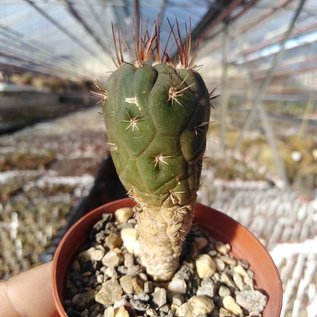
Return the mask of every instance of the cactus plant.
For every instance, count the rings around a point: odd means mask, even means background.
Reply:
[[[141,261],[149,273],[155,280],[169,280],[178,267],[183,241],[191,226],[193,218],[193,209],[196,199],[196,193],[199,187],[203,156],[205,149],[210,112],[210,95],[202,78],[198,73],[190,55],[191,39],[188,33],[185,42],[180,35],[178,22],[175,31],[170,22],[170,38],[177,45],[179,62],[177,66],[172,63],[167,52],[167,45],[162,53],[161,51],[159,27],[155,25],[151,34],[147,31],[135,39],[135,59],[133,63],[125,61],[123,51],[124,43],[121,39],[120,33],[113,30],[117,58],[116,62],[118,69],[113,72],[108,80],[106,90],[99,85],[99,93],[102,97],[102,111],[109,138],[110,150],[117,172],[124,186],[137,203],[137,215]]]

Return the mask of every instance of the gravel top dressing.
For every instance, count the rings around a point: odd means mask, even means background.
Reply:
[[[179,269],[169,282],[155,282],[147,275],[138,258],[139,248],[138,242],[137,225],[131,208],[121,208],[116,211],[115,216],[111,214],[104,214],[101,220],[95,224],[90,234],[89,241],[82,246],[80,252],[67,273],[64,306],[68,316],[130,317],[134,316],[165,317],[200,317],[204,316],[221,317],[247,316],[252,317],[262,316],[262,312],[267,302],[267,297],[263,291],[256,289],[253,274],[245,260],[237,260],[230,255],[230,245],[216,241],[203,229],[198,224],[193,224],[192,228],[185,241]]]

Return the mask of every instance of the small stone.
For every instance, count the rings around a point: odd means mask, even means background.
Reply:
[[[112,306],[107,307],[104,311],[104,313],[103,317],[114,317],[114,307]]]
[[[126,275],[128,270],[127,267],[123,266],[125,265],[121,265],[116,268],[117,272],[118,272],[122,275]]]
[[[239,260],[238,262],[244,269],[248,270],[250,266],[250,265],[247,261],[242,259],[243,260]]]
[[[134,250],[136,242],[138,237],[137,230],[133,228],[123,228],[121,231],[121,237],[123,241],[123,244],[129,253],[134,254]]]
[[[144,282],[137,277],[133,277],[135,278],[132,278],[132,282],[133,288],[135,294],[139,294],[144,292]]]
[[[130,300],[130,302],[133,308],[139,311],[145,311],[150,308],[150,305],[149,304],[137,299],[134,299],[134,298]]]
[[[119,266],[122,262],[122,256],[113,250],[110,250],[110,251],[106,253],[102,259],[102,264],[108,267],[114,267],[112,268]]]
[[[242,309],[241,308],[237,303],[233,297],[231,296],[227,296],[222,299],[223,304],[224,308],[236,315],[242,315],[243,313]]]
[[[243,279],[244,284],[248,286],[248,288],[252,289],[253,291],[254,287],[254,283],[253,279],[254,273],[250,270],[246,270],[243,266],[242,264],[239,264],[233,268],[234,272],[241,275]]]
[[[113,306],[115,307],[113,308],[118,308],[122,306],[124,306],[128,311],[131,306],[128,300],[126,299],[129,298],[125,295],[124,294],[120,300],[115,302]]]
[[[143,274],[142,272],[138,274],[138,276],[141,280],[145,282],[146,281],[148,280],[148,276],[144,273]]]
[[[216,271],[212,277],[212,280],[217,283],[219,282],[220,278],[220,274],[217,272]]]
[[[140,246],[139,241],[138,239],[135,243],[134,248],[134,254],[135,256],[139,256],[140,254]]]
[[[110,267],[102,267],[101,270],[105,272],[103,273],[109,278],[115,278],[117,277],[117,273],[115,269],[116,268]],[[104,270],[102,269],[107,268]]]
[[[120,278],[120,284],[123,290],[126,294],[132,294],[133,292],[133,288],[132,277],[130,276],[125,275]]]
[[[207,254],[201,254],[196,260],[196,269],[199,277],[202,279],[211,277],[216,271],[216,264],[214,260]]]
[[[212,300],[206,296],[193,296],[185,303],[176,309],[176,316],[181,317],[198,317],[199,315],[210,314],[214,309],[214,304]]]
[[[166,289],[162,288],[156,287],[154,293],[152,295],[154,304],[159,308],[166,304],[167,300],[166,295]]]
[[[114,309],[114,317],[129,317],[129,312],[127,310],[124,306],[120,306],[120,307]]]
[[[229,244],[225,244],[221,242],[217,241],[215,245],[216,250],[220,253],[224,255],[226,255],[230,252],[231,248]]]
[[[185,280],[178,278],[174,278],[169,282],[168,286],[168,290],[175,293],[181,294],[185,294],[187,289],[187,286]]]
[[[168,317],[169,315],[170,309],[168,305],[162,305],[164,306],[160,307],[159,312],[160,310],[160,315],[166,316],[166,313]]]
[[[99,291],[95,296],[95,301],[105,306],[109,306],[114,304],[115,302],[120,300],[122,296],[122,289],[120,285],[116,279],[113,279],[109,280],[104,283]]]
[[[200,296],[207,296],[212,298],[214,295],[214,290],[215,286],[214,282],[210,279],[204,279],[201,283],[200,287],[197,290],[197,295]]]
[[[112,221],[113,215],[109,213],[105,213],[102,215],[102,219],[97,222],[93,227],[93,231],[96,232],[98,232],[102,230],[106,225],[108,223],[111,221]]]
[[[221,307],[219,311],[219,317],[234,317],[234,315],[232,313],[225,309],[226,308]]]
[[[84,307],[90,303],[88,302],[90,302],[94,299],[95,295],[95,291],[94,290],[90,290],[88,291],[74,295],[72,299],[72,304],[76,305],[74,306]]]
[[[244,288],[244,283],[241,275],[235,272],[234,273],[232,277],[233,277],[233,280],[237,286],[240,291],[242,291]]]
[[[105,253],[105,250],[103,249],[97,249],[93,247],[92,247],[84,251],[82,251],[79,255],[79,259],[83,261],[100,261],[103,257]]]
[[[104,277],[103,274],[99,274],[96,276],[96,280],[98,284],[100,284],[104,281]]]
[[[172,307],[176,308],[175,309],[175,310],[185,302],[184,296],[180,294],[173,294],[171,302],[172,302]]]
[[[157,317],[159,316],[156,311],[155,309],[149,308],[151,309],[147,309],[145,313],[146,313],[146,316],[153,317]]]
[[[235,272],[239,274],[244,278],[248,277],[248,272],[243,268],[241,264],[236,265],[233,269],[234,271]]]
[[[153,291],[153,283],[149,281],[145,281],[144,284],[144,293],[152,293]]]
[[[126,274],[131,276],[135,276],[138,275],[139,271],[140,273],[141,267],[138,265],[134,265],[130,267],[127,267],[127,272]]]
[[[195,241],[196,246],[198,250],[201,250],[208,245],[208,240],[206,238],[202,237],[196,237],[194,241]]]
[[[244,282],[248,287],[249,289],[253,290],[254,288],[254,282],[253,278],[252,278],[248,276],[244,278]]]
[[[220,297],[223,297],[230,296],[231,293],[229,288],[223,285],[222,284],[219,288],[218,293]]]
[[[110,233],[105,239],[105,245],[111,250],[116,249],[114,248],[119,248],[121,247],[123,242],[120,236],[116,233]]]
[[[134,264],[134,260],[133,255],[129,253],[125,253],[124,256],[124,266],[127,267],[132,267]]]
[[[115,216],[116,220],[120,223],[127,223],[129,219],[133,216],[133,209],[129,207],[125,207],[123,208],[117,209],[115,212]]]
[[[214,259],[216,263],[217,271],[220,272],[221,272],[225,269],[226,265],[225,265],[224,261],[219,258],[215,257]]]
[[[225,255],[223,255],[222,257],[221,255],[221,260],[222,260],[227,264],[233,266],[235,266],[237,264],[237,260],[229,256]]]
[[[133,298],[139,300],[143,301],[144,302],[148,302],[150,299],[150,295],[143,293],[139,293],[141,294],[137,294],[133,295]]]
[[[223,272],[222,272],[220,276],[220,281],[229,287],[234,288],[235,288],[235,285],[232,279],[227,273]]]
[[[264,309],[267,303],[267,298],[264,294],[259,291],[255,290],[242,290],[244,291],[236,292],[236,300],[239,305],[245,309],[252,315],[252,314],[256,315],[261,313]]]

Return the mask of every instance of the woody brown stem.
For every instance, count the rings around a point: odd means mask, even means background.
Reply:
[[[179,265],[179,258],[181,254],[183,242],[191,226],[193,218],[193,207],[195,202],[194,201],[184,206],[162,207],[143,207],[143,211],[138,216],[138,225],[141,263],[146,267],[147,272],[156,280],[166,281],[172,278]]]

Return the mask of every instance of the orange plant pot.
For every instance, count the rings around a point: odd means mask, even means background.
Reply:
[[[239,259],[244,259],[248,261],[254,274],[257,287],[264,290],[268,296],[268,303],[263,313],[263,317],[279,317],[281,311],[283,290],[282,292],[282,285],[278,271],[272,259],[267,251],[254,235],[243,226],[228,216],[223,213],[201,204],[197,203],[195,207],[195,221],[207,230],[213,238],[231,245],[233,256]],[[117,200],[101,206],[87,214],[71,227],[61,241],[55,253],[52,266],[53,288],[53,294],[57,310],[61,317],[67,316],[63,306],[63,298],[65,277],[68,267],[76,255],[79,248],[87,239],[90,231],[95,223],[101,219],[103,213],[114,213],[118,208],[127,207],[132,207],[136,204],[131,198]]]

